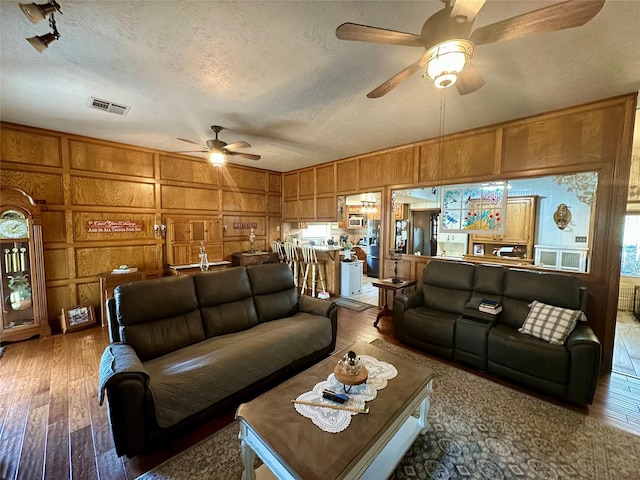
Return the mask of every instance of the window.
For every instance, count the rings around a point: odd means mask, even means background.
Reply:
[[[330,234],[329,224],[309,224],[302,232],[302,239],[311,239],[315,240],[317,239],[322,240],[328,238]]]
[[[636,276],[640,277],[640,214],[634,215],[626,215],[624,228],[621,261],[621,275],[630,276]]]

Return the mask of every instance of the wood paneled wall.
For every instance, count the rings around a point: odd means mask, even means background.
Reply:
[[[0,187],[17,186],[43,203],[44,250],[49,321],[54,331],[59,331],[58,316],[62,309],[83,303],[99,307],[100,297],[98,275],[125,263],[143,269],[151,270],[162,269],[166,261],[165,240],[154,236],[154,224],[170,217],[192,218],[221,216],[225,224],[224,237],[224,257],[229,260],[232,253],[249,248],[249,229],[233,228],[233,224],[256,224],[256,248],[268,247],[268,239],[279,237],[281,209],[282,174],[258,169],[229,165],[219,169],[200,159],[56,132],[4,123],[0,125],[1,140]],[[142,222],[142,231],[123,233],[91,233],[87,231],[87,222],[96,220],[128,220]]]

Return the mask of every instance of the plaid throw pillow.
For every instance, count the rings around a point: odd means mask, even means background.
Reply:
[[[586,321],[586,317],[582,311],[578,310],[572,310],[545,304],[534,300],[530,305],[530,311],[525,320],[523,325],[518,331],[547,341],[552,344],[563,345],[566,339],[574,329],[578,320]]]

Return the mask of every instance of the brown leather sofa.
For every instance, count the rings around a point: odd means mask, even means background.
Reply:
[[[337,306],[333,303],[306,296],[298,297],[291,271],[286,264],[266,264],[197,274],[193,276],[174,276],[117,286],[114,296],[107,304],[111,342],[101,359],[99,391],[101,403],[106,392],[109,419],[118,455],[130,456],[149,451],[179,432],[194,426],[224,409],[248,399],[279,381],[296,373],[325,357],[335,349],[337,326]]]
[[[578,277],[564,274],[512,269],[497,265],[475,265],[470,263],[433,260],[428,263],[423,273],[421,290],[395,297],[393,314],[395,333],[399,340],[413,346],[472,366],[551,394],[572,403],[583,405],[592,403],[598,377],[601,358],[601,344],[587,322],[579,321],[562,346],[519,332],[530,310],[529,305],[535,300],[550,305],[573,310],[586,310],[586,289],[581,286]],[[477,305],[481,299],[495,300],[504,307],[502,312],[496,316],[478,311]]]

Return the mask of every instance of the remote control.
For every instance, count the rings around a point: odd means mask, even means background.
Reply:
[[[336,402],[342,404],[348,401],[349,399],[347,395],[343,394],[339,394],[330,390],[324,390],[323,393],[323,398],[331,400]]]

